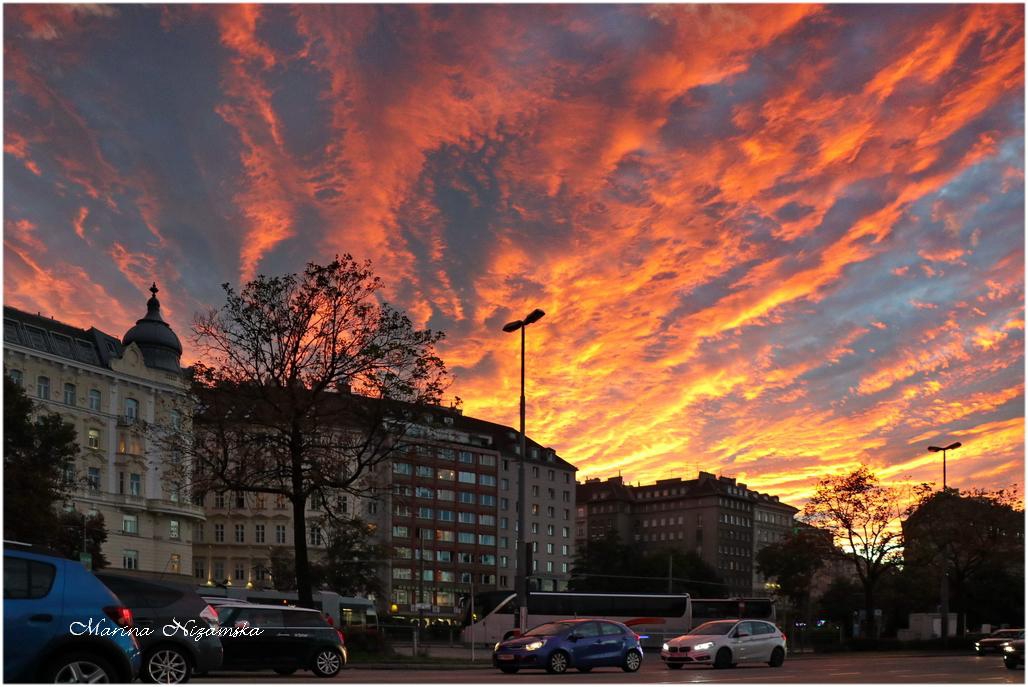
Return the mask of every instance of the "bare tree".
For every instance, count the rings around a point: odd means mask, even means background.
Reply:
[[[193,491],[219,490],[280,495],[292,504],[296,582],[300,603],[312,602],[311,564],[307,541],[306,502],[316,493],[332,518],[333,493],[367,494],[374,489],[374,469],[406,445],[405,438],[421,404],[438,404],[447,380],[445,366],[434,350],[443,333],[415,329],[407,316],[375,298],[382,285],[367,262],[359,264],[347,254],[322,267],[311,262],[302,273],[276,277],[258,276],[238,292],[225,283],[226,304],[196,316],[194,334],[204,362],[194,366],[194,392],[198,403],[191,440],[176,448],[191,455]]]
[[[829,476],[819,481],[814,494],[805,506],[804,516],[809,523],[831,532],[836,542],[840,543],[853,564],[863,588],[866,619],[865,631],[874,627],[874,593],[879,582],[887,571],[899,563],[899,555],[902,544],[899,521],[903,511],[897,490],[880,484],[874,474],[865,465],[847,474]]]

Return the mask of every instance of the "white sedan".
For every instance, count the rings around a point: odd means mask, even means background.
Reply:
[[[742,619],[713,621],[702,624],[686,634],[673,639],[663,645],[660,657],[670,669],[678,669],[687,664],[701,664],[712,665],[716,668],[723,668],[746,662],[764,662],[773,667],[782,666],[786,655],[786,636],[774,625],[766,621]]]

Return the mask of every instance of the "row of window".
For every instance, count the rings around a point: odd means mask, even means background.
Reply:
[[[196,579],[203,580],[210,579],[219,583],[225,581],[229,583],[235,582],[240,584],[248,580],[263,581],[270,578],[271,571],[264,560],[254,560],[250,566],[241,561],[236,561],[230,570],[234,573],[232,577],[226,578],[225,574],[226,570],[225,560],[215,560],[211,561],[210,575],[208,579],[207,561],[199,558],[194,558],[194,575]]]
[[[741,516],[737,516],[733,514],[723,513],[719,514],[719,523],[721,523],[748,527],[752,526],[752,522],[751,518]]]
[[[414,454],[427,458],[434,458],[451,462],[456,461],[462,464],[472,465],[476,463],[481,466],[492,467],[496,467],[496,456],[491,454],[476,454],[470,451],[463,450],[459,451],[451,448],[440,447],[436,447],[425,445],[419,445],[413,448]]]
[[[132,535],[140,535],[138,517],[137,515],[122,514],[122,521],[121,534]],[[168,538],[172,540],[181,540],[181,528],[180,521],[174,519],[169,521],[168,526]]]
[[[253,543],[260,544],[269,543],[266,538],[268,533],[265,524],[257,523],[253,525]],[[287,526],[279,524],[274,526],[274,544],[287,544]],[[214,543],[225,543],[226,524],[216,522],[213,526]],[[234,524],[234,543],[247,543],[246,536],[246,524]],[[205,542],[205,529],[204,524],[196,524],[195,529],[195,541],[200,542]],[[317,537],[320,544],[321,536],[320,527],[318,528]]]
[[[494,475],[449,469],[450,468],[434,468],[430,466],[421,465],[413,466],[409,463],[401,462],[393,462],[393,473],[403,475],[409,475],[413,474],[419,478],[428,479],[434,478],[438,480],[455,481],[465,484],[477,484],[481,486],[497,486],[497,480]]]
[[[419,486],[413,489],[406,485],[394,485],[393,490],[394,496],[403,497],[415,496],[421,498],[432,498],[447,502],[456,500],[460,503],[471,505],[478,504],[484,506],[495,507],[497,503],[496,495],[490,494],[476,494],[472,492],[463,491],[457,492],[450,489],[433,489]]]

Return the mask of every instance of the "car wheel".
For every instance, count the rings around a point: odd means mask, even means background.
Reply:
[[[1006,667],[1010,670],[1016,670],[1018,663],[1016,660],[1011,660],[1004,656],[1004,663]]]
[[[984,656],[986,652],[985,651],[981,649],[977,649],[975,653],[979,656]]]
[[[514,674],[518,672],[519,668],[516,666],[500,666],[501,672],[508,674]]]
[[[555,674],[562,674],[566,672],[569,666],[570,662],[568,654],[563,651],[559,650],[553,652],[548,659],[546,667],[547,672]]]
[[[148,653],[144,659],[142,668],[140,672],[140,679],[145,682],[160,684],[179,684],[188,682],[191,675],[191,666],[188,658],[179,648],[168,646],[162,646]]]
[[[626,655],[622,667],[623,671],[628,672],[635,672],[639,670],[642,662],[642,656],[637,650],[629,650]]]
[[[670,669],[674,670],[678,670],[682,669],[683,665],[682,663],[672,663],[668,662],[670,663],[666,663],[667,667]]]
[[[312,665],[312,670],[317,676],[326,678],[335,676],[342,669],[342,658],[338,650],[331,648],[320,649],[315,656]]]
[[[285,668],[283,667],[273,669],[276,674],[284,676],[288,676],[296,673],[297,669],[296,667]]]
[[[783,665],[785,656],[784,650],[780,647],[775,647],[772,652],[768,664],[771,667],[779,667]]]
[[[108,661],[98,656],[87,653],[73,653],[58,657],[44,670],[41,682],[58,683],[109,683],[119,681]]]
[[[723,647],[717,652],[713,666],[718,669],[729,668],[732,664],[732,655],[729,649]]]

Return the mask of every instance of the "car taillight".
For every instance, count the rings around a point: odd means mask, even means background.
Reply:
[[[344,633],[340,630],[336,628],[336,632],[338,636],[340,643],[345,645],[345,637]]]
[[[218,628],[220,625],[220,621],[217,609],[210,605],[208,605],[200,612],[199,617],[205,621],[214,628]]]
[[[787,641],[787,637],[785,633],[783,632],[779,634],[781,634],[781,638],[783,641]]]
[[[122,606],[111,606],[103,608],[105,612],[119,627],[128,628],[132,627],[133,619],[132,613],[129,608]]]

